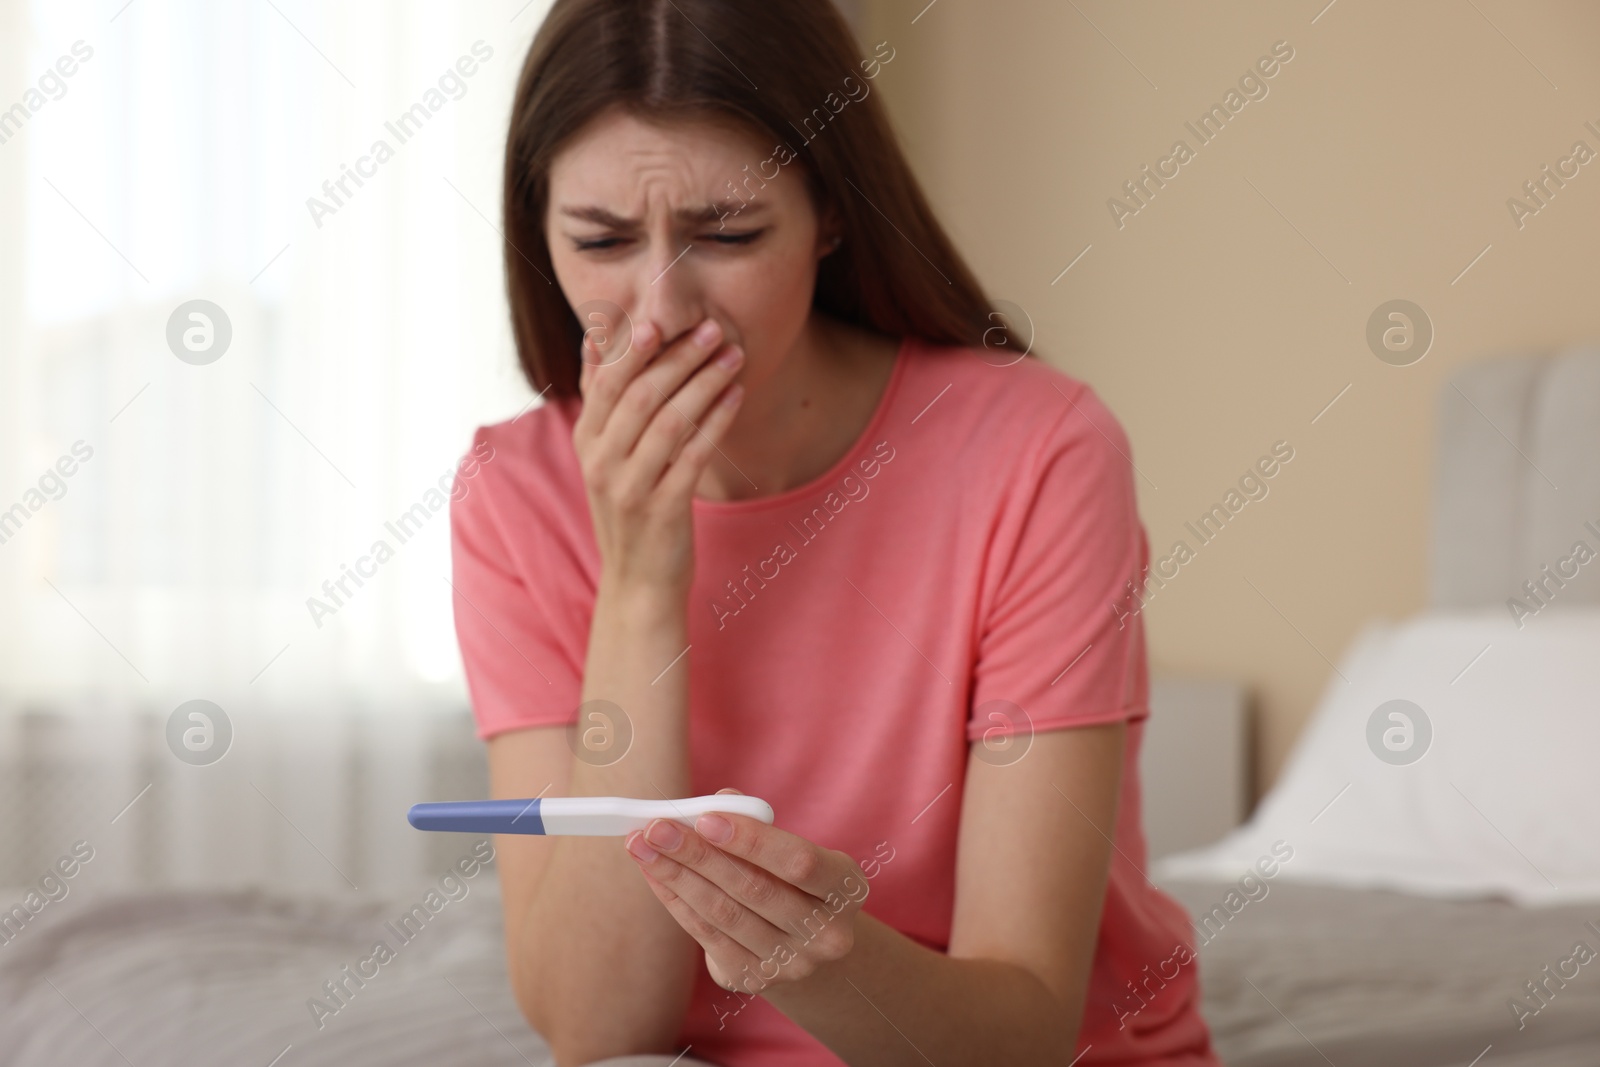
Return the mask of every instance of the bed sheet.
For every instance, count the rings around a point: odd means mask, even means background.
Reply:
[[[418,901],[402,897],[304,897],[256,892],[169,892],[68,899],[46,910],[0,950],[0,1062],[5,1067],[187,1066],[199,1062],[319,1067],[361,1064],[472,1064],[487,1067],[552,1067],[548,1047],[516,1009],[504,973],[498,898],[490,881],[421,922],[409,911]],[[1575,944],[1600,949],[1600,905],[1527,909],[1502,901],[1441,901],[1393,893],[1272,882],[1229,899],[1234,883],[1162,882],[1194,917],[1214,916],[1197,939],[1204,1009],[1220,1055],[1230,1067],[1558,1067],[1600,1065],[1600,959],[1576,963]],[[1527,982],[1542,982],[1543,998],[1528,993]]]
[[[1241,889],[1233,883],[1160,881],[1195,917],[1214,916],[1196,931],[1204,1011],[1220,1053],[1230,1067],[1465,1067],[1588,1067],[1600,1066],[1600,958],[1580,964],[1573,953],[1578,942],[1600,952],[1600,904],[1526,908],[1501,900],[1448,901],[1391,892],[1257,881]],[[1527,982],[1542,983],[1542,997],[1528,992]]]
[[[328,1067],[360,1064],[552,1067],[548,1046],[526,1023],[511,997],[503,966],[497,898],[488,883],[423,919],[402,920],[419,899],[360,897],[302,897],[254,892],[169,892],[113,896],[91,901],[68,897],[54,914],[49,906],[0,951],[0,1061],[6,1067],[128,1067],[187,1067],[204,1063]],[[386,962],[373,950],[380,941],[391,948]],[[342,983],[342,995],[334,997],[325,983]]]

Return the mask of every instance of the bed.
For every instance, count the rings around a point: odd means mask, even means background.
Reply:
[[[1600,1062],[1600,967],[1585,967],[1521,1031],[1506,1004],[1535,971],[1566,956],[1575,939],[1600,940],[1585,924],[1600,919],[1600,905],[1530,909],[1501,900],[1438,901],[1403,893],[1298,884],[1278,885],[1201,950],[1203,1008],[1224,1061],[1232,1067],[1467,1067],[1593,1067]],[[1217,903],[1217,884],[1169,881],[1165,886],[1197,916]]]
[[[497,892],[487,880],[408,945],[331,1015],[311,1012],[308,1000],[329,1001],[322,986],[368,952],[374,933],[416,902],[405,894],[296,895],[255,891],[170,891],[123,895],[83,909],[0,954],[0,1061],[11,1067],[126,1065],[161,1067],[199,1063],[334,1065],[462,1064],[549,1067],[548,1049],[517,1012],[504,979]],[[1398,893],[1280,884],[1201,950],[1204,1008],[1223,1059],[1231,1067],[1441,1067],[1481,1061],[1484,1067],[1592,1067],[1600,1061],[1600,974],[1587,967],[1520,1033],[1504,1003],[1530,969],[1558,960],[1600,907],[1564,906],[1531,910],[1501,901],[1438,902]],[[1218,883],[1170,882],[1165,886],[1198,916],[1219,899]]]
[[[1600,951],[1600,624],[1600,562],[1583,566],[1518,625],[1504,602],[1581,537],[1600,547],[1600,465],[1600,352],[1581,350],[1470,366],[1442,390],[1432,604],[1419,618],[1371,625],[1344,657],[1279,783],[1242,825],[1244,722],[1236,686],[1158,679],[1142,766],[1155,878],[1187,907],[1206,936],[1198,951],[1204,1010],[1224,1061],[1234,1067],[1594,1067],[1600,1063],[1600,959],[1579,961],[1579,943]],[[51,872],[64,891],[0,944],[0,1066],[193,1064],[464,1064],[548,1067],[548,1050],[515,1009],[505,982],[497,886],[486,868],[406,940],[393,927],[470,849],[462,837],[414,834],[397,815],[412,801],[483,795],[482,752],[465,713],[237,718],[235,752],[209,768],[167,759],[162,719],[20,714],[0,718],[0,833],[1,907],[23,900]],[[1366,725],[1375,706],[1399,696],[1435,710],[1430,752],[1407,764],[1377,759]],[[378,937],[394,943],[393,958],[354,981]],[[1281,840],[1295,853],[1266,876],[1255,863]]]
[[[0,954],[0,1062],[16,1067],[221,1063],[325,1065],[374,1064],[549,1065],[548,1048],[520,1017],[505,984],[496,889],[487,880],[409,944],[331,1014],[311,1012],[308,1000],[330,1001],[322,986],[370,951],[373,934],[416,902],[405,894],[294,894],[256,891],[171,891],[128,894],[82,909]],[[1280,884],[1201,950],[1204,1008],[1223,1059],[1232,1067],[1439,1067],[1480,1062],[1505,1067],[1591,1067],[1600,1061],[1600,974],[1588,967],[1519,1033],[1505,1001],[1532,969],[1558,961],[1600,907],[1564,906],[1531,910],[1502,901],[1439,902],[1399,893]],[[1171,881],[1164,885],[1198,916],[1218,902],[1219,884]]]
[[[1446,1067],[1594,1067],[1600,1060],[1600,779],[1600,463],[1600,349],[1584,346],[1468,365],[1440,389],[1430,599],[1427,610],[1402,621],[1375,619],[1346,651],[1277,783],[1246,823],[1212,845],[1165,856],[1151,870],[1202,921],[1275,841],[1293,842],[1294,857],[1270,878],[1251,878],[1259,901],[1244,893],[1198,934],[1205,1013],[1227,1062],[1238,1067]]]

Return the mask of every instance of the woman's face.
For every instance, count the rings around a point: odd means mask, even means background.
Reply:
[[[710,121],[656,126],[615,109],[596,118],[557,155],[550,170],[546,233],[557,282],[575,310],[592,301],[608,301],[626,312],[635,328],[649,320],[669,344],[709,316],[721,322],[726,342],[741,345],[747,358],[737,377],[749,392],[769,377],[800,336],[810,312],[818,259],[831,249],[831,238],[823,234],[797,160],[779,167],[772,146],[748,131]]]

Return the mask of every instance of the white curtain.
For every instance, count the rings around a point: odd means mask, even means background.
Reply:
[[[9,707],[169,708],[198,697],[246,712],[461,707],[465,700],[451,617],[447,507],[431,510],[477,424],[514,416],[533,399],[515,369],[500,262],[499,173],[512,84],[548,0],[421,4],[256,0],[107,0],[91,5],[0,0],[0,495],[0,702]],[[195,299],[221,307],[233,336],[214,362],[181,360],[168,343],[169,319]],[[309,606],[381,542],[393,553],[318,620]],[[206,320],[182,317],[179,326],[202,344]],[[404,541],[386,525],[415,516]]]
[[[337,716],[277,710],[233,715],[233,741],[224,758],[210,765],[191,765],[172,757],[165,736],[165,713],[15,714],[0,716],[0,849],[0,910],[9,907],[80,839],[93,850],[92,875],[76,882],[73,892],[90,895],[129,889],[261,887],[287,891],[372,892],[427,883],[471,845],[463,835],[416,832],[405,819],[408,808],[418,801],[475,799],[487,795],[486,763],[466,710],[441,715],[437,709]]]

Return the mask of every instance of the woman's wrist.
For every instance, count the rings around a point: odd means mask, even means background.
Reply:
[[[612,706],[594,713],[622,718],[611,724],[625,749],[603,759],[579,761],[590,766],[574,767],[573,780],[577,795],[620,795],[645,797],[686,795],[688,790],[687,665],[679,662],[687,642],[687,614],[685,594],[651,585],[630,584],[603,573],[598,587],[583,688],[584,699],[609,701]]]
[[[610,621],[632,628],[679,624],[686,624],[687,586],[670,586],[624,578],[602,571],[597,590],[595,615],[605,614]]]

